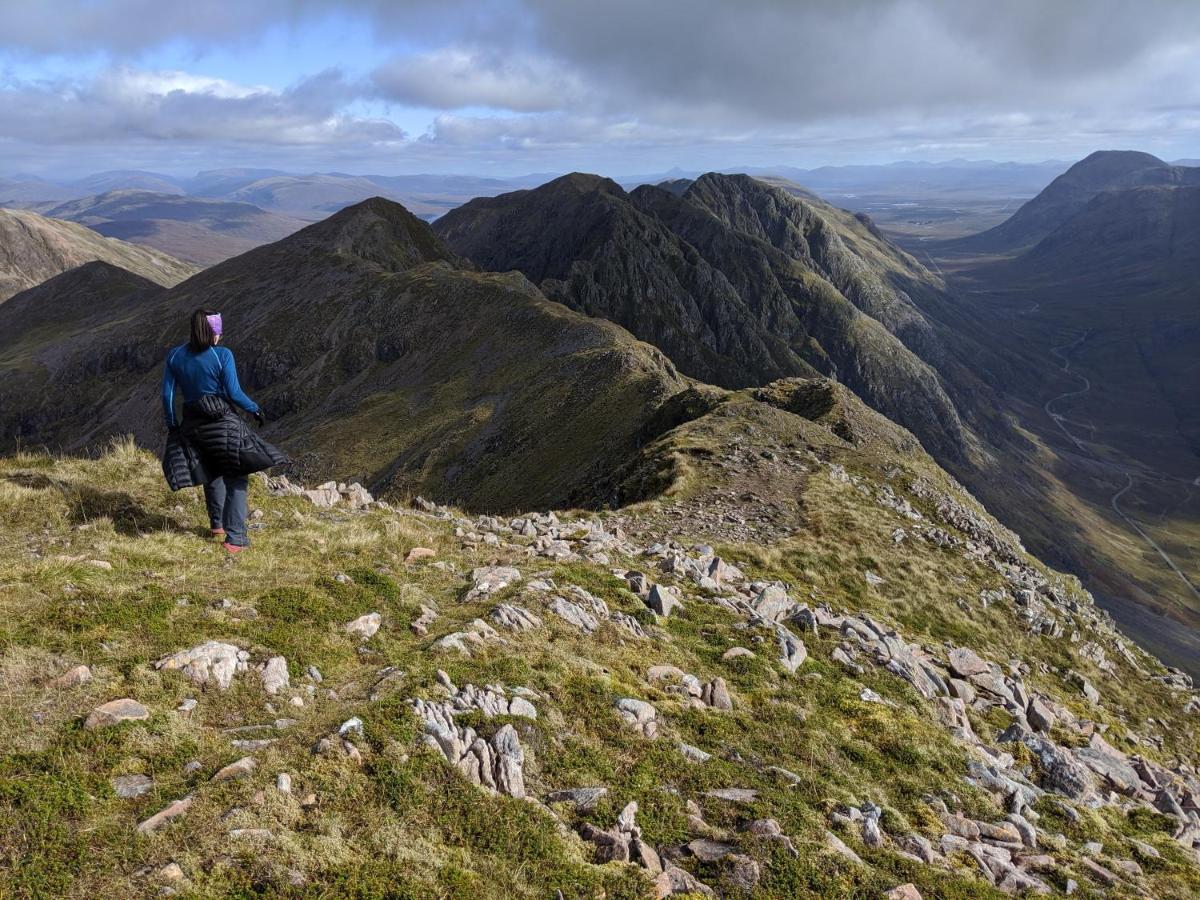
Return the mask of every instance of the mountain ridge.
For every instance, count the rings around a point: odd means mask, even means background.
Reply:
[[[783,249],[771,243],[772,234],[740,231],[695,199],[714,184],[729,185],[733,195],[755,192],[786,208],[801,208],[802,201],[748,179],[712,174],[692,183],[680,194],[645,186],[627,194],[610,180],[576,173],[535,189],[472,201],[436,220],[433,228],[448,244],[486,269],[518,269],[541,286],[549,296],[574,308],[618,322],[639,337],[661,347],[688,375],[728,387],[760,384],[781,376],[839,372],[855,390],[948,454],[963,454],[960,422],[934,371],[885,327],[856,306],[812,264],[811,254],[788,256],[797,249],[784,239]],[[893,391],[882,378],[885,370],[897,375],[904,387]]]
[[[132,433],[145,443],[156,444],[161,427],[155,399],[165,351],[183,338],[187,317],[199,304],[222,309],[227,325],[227,342],[239,354],[242,382],[276,421],[268,434],[288,444],[305,469],[326,474],[353,471],[376,486],[429,491],[438,485],[471,504],[504,507],[520,494],[563,503],[575,497],[591,500],[594,483],[642,438],[644,427],[667,397],[687,387],[667,358],[610,323],[590,320],[548,301],[525,278],[476,272],[443,246],[426,223],[388,200],[365,201],[282,240],[205,270],[177,288],[158,292],[139,314],[138,329],[126,329],[119,318],[69,333],[54,332],[53,301],[87,309],[102,286],[83,278],[55,282],[18,297],[13,314],[0,313],[0,363],[6,371],[0,391],[0,438],[7,447],[21,440],[78,448],[113,434]],[[29,309],[42,311],[41,327],[28,326]],[[3,327],[21,314],[25,335]],[[486,465],[487,453],[502,454],[504,467]],[[596,431],[609,418],[622,423]],[[128,386],[113,390],[114,376]]]

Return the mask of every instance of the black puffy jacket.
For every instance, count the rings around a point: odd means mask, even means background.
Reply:
[[[171,490],[176,491],[185,488],[204,485],[212,480],[205,467],[201,456],[194,446],[184,438],[179,429],[172,429],[168,435],[162,458],[162,467],[165,478]]]
[[[170,488],[174,490],[206,483],[217,477],[246,475],[288,462],[288,457],[249,428],[225,398],[209,394],[194,402],[184,404],[182,426],[169,435],[163,457],[163,471]]]

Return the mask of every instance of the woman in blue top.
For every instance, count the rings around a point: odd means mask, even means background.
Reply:
[[[248,474],[285,460],[283,455],[252,433],[232,409],[231,403],[252,414],[261,427],[265,422],[261,409],[240,387],[232,352],[219,344],[224,330],[221,314],[202,308],[192,315],[190,340],[168,352],[162,384],[162,403],[168,432],[181,436],[200,454],[207,479],[204,489],[212,536],[221,539],[226,550],[236,554],[249,545],[246,526]],[[174,397],[178,386],[184,399],[182,425],[177,425]]]

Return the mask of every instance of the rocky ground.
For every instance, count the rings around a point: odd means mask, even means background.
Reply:
[[[121,444],[96,461],[27,454],[0,460],[0,689],[0,891],[16,896],[238,895],[476,897],[806,896],[979,897],[1024,894],[1187,897],[1200,893],[1200,784],[1195,755],[1200,700],[1186,675],[1165,668],[1119,635],[1077,582],[1046,569],[919,451],[905,455],[865,421],[783,437],[769,405],[748,414],[706,416],[649,453],[673,457],[675,480],[659,498],[609,513],[566,511],[478,517],[417,498],[385,504],[355,485],[299,486],[279,477],[254,483],[251,551],[231,559],[207,543],[199,498],[167,493],[152,457]]]

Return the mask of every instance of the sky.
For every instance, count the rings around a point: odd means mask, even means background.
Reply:
[[[380,174],[451,173],[502,175],[579,170],[625,174],[754,166],[808,166],[960,158],[1032,161],[1079,158],[1096,149],[1142,149],[1168,159],[1200,156],[1200,4],[1193,0],[654,0],[190,0],[0,0],[0,173],[64,178],[110,169],[145,169],[177,175],[232,166]]]

